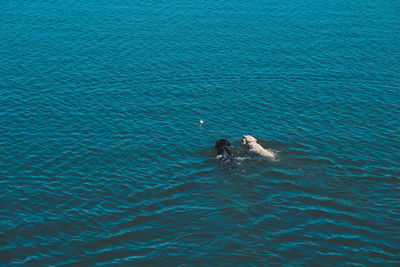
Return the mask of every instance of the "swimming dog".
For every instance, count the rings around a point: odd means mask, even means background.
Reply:
[[[217,139],[215,146],[214,146],[216,150],[218,155],[220,155],[224,157],[233,157],[233,155],[230,149],[230,143],[225,139],[219,139],[218,141]]]
[[[234,156],[232,152],[231,153],[230,143],[225,139],[220,139],[216,141],[215,146],[214,146],[216,150],[218,155],[217,157],[220,161],[220,165],[221,164],[227,167],[232,168],[234,164]]]
[[[247,135],[243,135],[242,139],[242,143],[244,147],[248,149],[249,151],[265,157],[267,157],[274,160],[276,156],[275,155],[271,150],[265,149],[259,144],[257,143],[257,139],[251,136]]]

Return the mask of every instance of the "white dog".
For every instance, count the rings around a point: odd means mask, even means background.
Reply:
[[[242,143],[249,151],[260,155],[266,157],[270,158],[274,160],[275,160],[276,156],[275,155],[271,150],[265,149],[259,144],[257,143],[257,139],[251,136],[247,135],[243,135],[242,140],[243,143]]]

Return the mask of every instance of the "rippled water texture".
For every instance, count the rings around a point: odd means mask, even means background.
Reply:
[[[0,2],[0,266],[77,265],[167,266],[310,265],[398,266],[400,262],[400,169],[399,165],[400,71],[400,1],[354,1],[285,1],[262,0],[250,1],[182,0],[160,1],[80,1],[13,0]],[[255,135],[262,145],[277,152],[279,160],[273,161],[247,153],[241,146],[240,139],[243,134]],[[228,138],[237,157],[237,167],[226,168],[218,162],[213,146],[218,138]]]

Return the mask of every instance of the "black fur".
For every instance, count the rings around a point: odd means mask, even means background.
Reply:
[[[233,169],[237,167],[237,163],[236,162],[233,154],[231,150],[230,143],[225,139],[218,139],[215,145],[215,148],[217,152],[219,161],[219,165],[224,169]]]
[[[233,155],[230,149],[230,143],[225,139],[220,139],[216,141],[215,148],[217,152],[218,155],[221,155],[225,157],[232,157],[233,159]]]

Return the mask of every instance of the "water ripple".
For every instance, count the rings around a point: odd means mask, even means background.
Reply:
[[[158,1],[128,3],[124,1],[15,1],[5,1],[0,10],[0,76],[0,265],[132,265],[136,266],[227,265],[369,265],[399,266],[399,147],[399,69],[400,63],[398,1],[364,1],[319,3],[262,1]],[[240,139],[243,134],[255,135],[261,145],[276,151],[279,160],[273,161],[248,153],[241,145]],[[220,166],[213,146],[218,138],[229,139],[238,164],[231,168]]]

